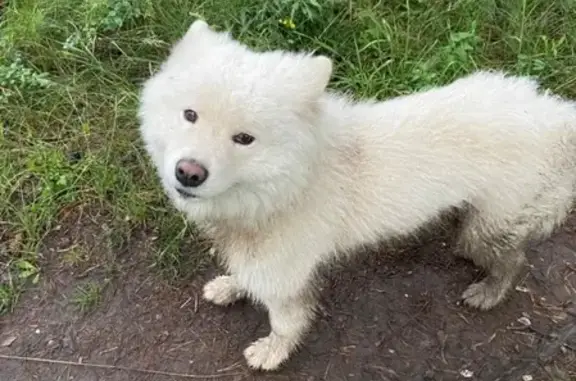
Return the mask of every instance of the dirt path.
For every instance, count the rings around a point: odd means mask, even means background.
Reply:
[[[532,267],[504,305],[490,312],[477,312],[459,305],[459,295],[470,282],[481,276],[470,264],[451,255],[449,233],[391,252],[370,255],[337,270],[328,277],[323,294],[323,311],[301,350],[278,372],[267,374],[247,370],[241,354],[244,347],[268,330],[266,314],[246,302],[227,308],[214,307],[199,299],[202,284],[217,271],[213,266],[191,282],[179,287],[168,285],[150,265],[150,251],[154,244],[146,232],[135,233],[122,250],[113,254],[99,250],[103,229],[97,218],[70,221],[49,237],[44,252],[46,270],[39,288],[29,291],[19,302],[16,311],[0,320],[0,355],[24,356],[207,376],[193,378],[203,380],[389,380],[576,380],[576,215],[551,239],[531,249],[529,255]],[[0,358],[0,381],[61,380],[153,381],[182,380],[186,378],[133,371],[28,362]],[[103,284],[102,299],[95,309],[81,313],[72,302],[76,288],[87,281]],[[75,245],[91,247],[91,259],[81,267],[64,265],[62,259]]]

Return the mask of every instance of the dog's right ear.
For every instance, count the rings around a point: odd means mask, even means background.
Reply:
[[[200,56],[208,50],[225,42],[229,42],[229,33],[217,32],[210,27],[206,21],[197,18],[189,27],[182,37],[176,42],[172,46],[170,55],[165,62],[163,66],[169,66],[175,63],[191,62],[196,58]]]
[[[211,28],[206,21],[199,19],[191,24],[181,40],[186,47],[210,47],[218,45],[222,43],[227,43],[231,41],[231,37],[229,32],[218,32]]]
[[[185,35],[185,38],[189,38],[207,32],[212,32],[212,31],[209,26],[204,20],[198,19],[193,22],[188,29]]]

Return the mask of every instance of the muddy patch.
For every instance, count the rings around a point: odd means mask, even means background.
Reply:
[[[252,341],[268,332],[267,314],[260,308],[244,301],[226,309],[213,306],[200,299],[202,284],[218,271],[212,264],[185,283],[170,282],[151,267],[156,242],[151,231],[140,229],[118,239],[106,223],[106,216],[84,215],[71,217],[49,236],[42,251],[44,273],[40,284],[26,293],[14,313],[0,319],[0,355],[30,357],[54,362],[37,362],[0,358],[0,379],[15,381],[43,380],[128,381],[200,379],[245,380],[359,380],[573,380],[576,376],[576,222],[575,216],[550,239],[529,250],[530,265],[521,281],[505,303],[492,311],[478,312],[462,306],[458,297],[467,285],[482,276],[469,262],[452,256],[452,231],[441,232],[416,244],[408,244],[396,250],[370,254],[339,267],[327,276],[323,287],[321,312],[303,346],[280,371],[269,373],[254,372],[246,368],[241,351]],[[98,368],[85,365],[70,365],[56,361],[104,365],[117,368]]]

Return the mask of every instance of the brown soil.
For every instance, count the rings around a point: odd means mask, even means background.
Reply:
[[[369,254],[339,267],[329,274],[322,295],[322,312],[303,346],[281,370],[269,374],[248,370],[242,356],[242,348],[268,331],[267,316],[262,309],[245,302],[226,308],[214,307],[200,299],[201,287],[217,270],[212,266],[184,285],[169,283],[150,267],[154,245],[153,234],[144,230],[134,233],[119,247],[109,246],[104,216],[82,215],[71,218],[49,236],[43,249],[43,279],[38,287],[27,292],[20,300],[15,311],[0,320],[0,356],[23,356],[88,364],[109,364],[122,369],[106,369],[0,358],[0,381],[63,380],[151,381],[182,380],[187,378],[138,371],[134,369],[196,375],[195,379],[248,380],[360,380],[364,381],[379,380],[576,380],[576,215],[551,238],[531,248],[529,255],[531,266],[507,301],[492,311],[479,312],[460,305],[459,296],[466,286],[482,275],[472,265],[451,255],[451,232],[437,232],[430,238],[392,250]],[[104,285],[101,302],[89,312],[80,312],[72,301],[78,286],[88,281]],[[75,247],[89,248],[88,255],[80,259],[71,255]]]

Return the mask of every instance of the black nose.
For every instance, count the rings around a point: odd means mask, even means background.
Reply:
[[[208,176],[209,172],[205,167],[193,160],[187,159],[182,159],[177,162],[175,172],[176,179],[185,187],[197,187],[204,183]]]

